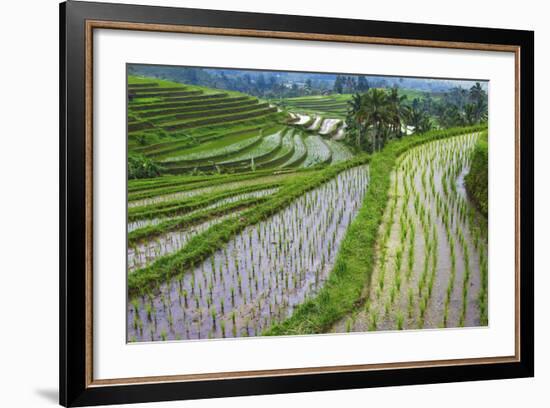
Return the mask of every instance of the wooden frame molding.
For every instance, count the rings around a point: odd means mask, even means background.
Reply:
[[[515,132],[516,154],[515,162],[516,178],[516,292],[515,355],[498,357],[373,364],[333,366],[268,370],[162,376],[93,380],[93,305],[91,301],[87,302],[86,325],[87,330],[86,383],[88,387],[111,385],[118,385],[191,381],[217,380],[269,376],[290,376],[300,374],[334,373],[346,371],[352,372],[403,368],[437,367],[453,365],[506,363],[520,361],[519,332],[520,303],[519,280],[519,177],[520,168],[518,154],[520,141],[519,126],[519,57],[520,47],[515,46],[474,43],[412,40],[339,35],[310,34],[304,33],[198,27],[183,25],[167,25],[90,20],[86,24],[86,99],[87,103],[86,118],[87,129],[86,136],[86,167],[87,171],[86,196],[90,201],[93,195],[93,29],[110,29],[155,32],[163,32],[226,36],[237,36],[315,41],[321,41],[419,47],[444,48],[514,53],[516,70],[515,76],[516,92]],[[89,240],[87,244],[86,279],[88,299],[93,299],[93,247],[93,212],[92,203],[89,201],[86,227]]]
[[[534,181],[534,146],[534,32],[527,31],[297,16],[71,1],[60,4],[60,403],[66,406],[78,406],[298,392],[508,378],[532,377],[534,373]],[[515,60],[515,299],[514,355],[507,356],[296,368],[196,374],[98,379],[94,378],[93,286],[94,194],[93,64],[95,30],[125,30],[158,33],[180,33],[188,35],[204,35],[331,42],[352,44],[449,49],[513,53]]]
[[[113,21],[89,20],[86,23],[87,29],[91,30],[95,28],[153,32],[161,32],[195,34],[226,36],[284,39],[315,41],[370,44],[421,47],[459,49],[485,51],[514,52],[518,51],[519,46],[448,41],[402,39],[366,36],[341,35],[279,31],[225,28],[217,27],[203,27],[184,25],[176,25],[141,23],[133,23]]]

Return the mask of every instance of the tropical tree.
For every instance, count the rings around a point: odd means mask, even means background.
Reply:
[[[488,119],[488,107],[487,102],[486,100],[481,103],[482,104],[477,104],[476,107],[476,114],[478,118],[478,122],[486,122]]]
[[[372,137],[372,151],[380,151],[386,142],[387,135],[386,128],[391,122],[391,116],[387,93],[381,89],[373,88],[363,95],[363,103],[359,113],[360,118],[368,124],[370,124]]]
[[[343,93],[343,80],[342,76],[338,75],[335,80],[333,89],[335,93],[339,93],[339,94]]]
[[[144,155],[135,153],[132,153],[128,155],[127,165],[128,167],[128,178],[131,179],[146,178],[155,177],[161,175],[162,167],[157,163]]]
[[[462,111],[455,105],[449,104],[442,111],[439,117],[439,121],[442,126],[448,128],[450,127],[463,126],[467,123],[464,115]]]
[[[428,131],[432,129],[433,125],[429,115],[421,108],[419,103],[417,103],[412,106],[409,110],[408,120],[408,124],[414,128],[414,133],[423,133]]]
[[[464,108],[464,112],[465,120],[468,125],[472,125],[478,122],[479,121],[478,114],[478,110],[476,109],[476,105],[471,103],[467,103]]]
[[[412,126],[415,133],[423,133],[431,130],[434,126],[431,112],[437,112],[440,126],[447,127],[465,124],[466,120],[463,111],[453,104],[446,102],[436,104],[431,98],[422,100],[415,98],[409,105],[405,95],[400,95],[399,88],[395,87],[389,90],[378,88],[370,88],[366,93],[355,93],[348,103],[348,110],[346,120],[346,142],[370,153],[381,150],[390,139],[403,137],[403,126]],[[471,120],[476,120],[475,109],[469,108],[473,110],[470,114]]]
[[[348,102],[348,110],[346,122],[346,136],[352,144],[359,148],[360,148],[363,142],[364,133],[365,129],[363,124],[357,122],[357,114],[361,108],[362,102],[362,98],[361,94],[357,93],[352,95],[352,98]]]
[[[312,93],[312,82],[310,78],[308,78],[305,82],[304,88],[305,94],[309,95],[310,94]]]
[[[363,92],[368,91],[368,90],[370,87],[367,79],[363,76],[359,76],[358,78],[357,85],[357,89],[359,92]]]
[[[446,95],[446,98],[450,104],[452,104],[461,109],[467,103],[468,99],[468,91],[460,86],[453,87]]]
[[[470,88],[469,92],[469,96],[471,103],[475,106],[472,108],[468,108],[474,110],[473,115],[474,113],[475,123],[487,120],[487,94],[478,81],[476,84]]]
[[[359,96],[359,99],[352,100],[352,109],[350,113],[348,122],[356,129],[356,137],[357,145],[365,146],[367,151],[372,152],[381,150],[385,143],[388,137],[387,129],[391,122],[391,117],[390,106],[387,93],[380,89],[372,88],[367,92]],[[370,140],[367,140],[367,136],[370,136]]]
[[[389,107],[391,134],[399,138],[402,136],[402,125],[405,120],[409,115],[409,110],[405,103],[406,99],[407,99],[406,95],[400,95],[397,87],[393,87],[388,96],[388,101]]]
[[[475,82],[477,83],[471,87],[469,91],[469,97],[472,102],[476,103],[476,104],[485,99],[486,95],[486,94],[481,85],[479,82]]]

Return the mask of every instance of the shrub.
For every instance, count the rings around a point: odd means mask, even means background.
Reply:
[[[488,149],[487,132],[484,132],[479,139],[472,154],[470,171],[465,178],[465,182],[468,193],[481,213],[486,217],[488,216]]]
[[[130,179],[149,178],[159,176],[161,173],[162,169],[157,163],[143,155],[132,153],[128,157],[128,178]]]

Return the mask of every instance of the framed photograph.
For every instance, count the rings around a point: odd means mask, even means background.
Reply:
[[[534,32],[525,31],[96,3],[71,1],[61,4],[60,211],[60,404],[78,406],[523,377],[534,376],[533,156]]]

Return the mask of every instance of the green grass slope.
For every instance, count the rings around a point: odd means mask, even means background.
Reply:
[[[488,136],[487,132],[484,132],[479,139],[472,154],[470,171],[465,178],[465,184],[469,195],[482,214],[487,218],[488,216]]]

